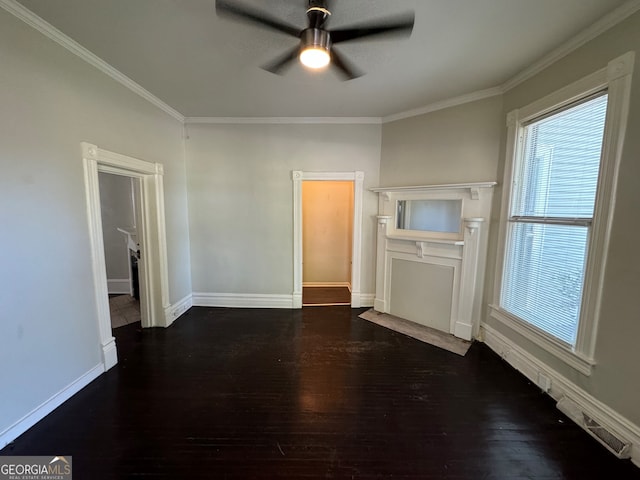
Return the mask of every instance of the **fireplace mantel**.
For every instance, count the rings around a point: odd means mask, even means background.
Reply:
[[[494,182],[476,182],[452,184],[371,188],[379,195],[379,205],[377,246],[376,288],[375,310],[396,315],[421,324],[447,332],[469,341],[477,334],[479,326],[488,229]]]

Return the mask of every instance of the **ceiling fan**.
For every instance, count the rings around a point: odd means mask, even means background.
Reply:
[[[226,0],[216,0],[216,13],[220,16],[250,22],[298,38],[299,42],[296,46],[262,67],[263,69],[276,74],[282,74],[298,57],[302,64],[312,69],[323,69],[331,63],[345,79],[357,78],[363,74],[350,63],[335,49],[335,45],[344,42],[387,35],[411,35],[414,23],[414,16],[413,12],[378,23],[362,24],[346,28],[330,30],[326,28],[331,12],[329,8],[329,0],[309,0],[306,12],[308,26],[301,30],[297,27],[286,23],[264,12]]]

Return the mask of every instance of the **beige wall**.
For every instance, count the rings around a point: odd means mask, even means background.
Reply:
[[[80,142],[87,141],[109,150],[164,164],[170,299],[173,303],[191,292],[190,282],[182,124],[0,8],[0,226],[0,247],[2,258],[0,278],[0,382],[3,386],[0,398],[0,434],[9,427],[100,363],[101,355],[94,290]]]
[[[440,184],[496,180],[503,119],[501,95],[427,114],[383,124],[380,176],[381,186],[396,186]]]
[[[354,182],[350,181],[303,181],[302,186],[303,220],[303,282],[316,283],[351,283],[351,267],[353,230]]]
[[[638,369],[640,362],[640,303],[637,296],[640,291],[640,249],[638,245],[640,227],[637,221],[640,202],[640,112],[640,69],[638,63],[640,52],[640,12],[626,20],[505,94],[503,116],[512,109],[524,106],[582,77],[606,66],[609,61],[631,50],[636,51],[636,64],[633,80],[626,138],[623,149],[618,186],[615,202],[616,206],[606,268],[601,314],[595,353],[597,363],[590,377],[578,373],[516,333],[489,318],[487,323],[514,341],[584,389],[593,396],[640,426],[640,385]],[[492,298],[494,271],[489,267],[485,291],[486,302]],[[489,266],[493,264],[497,255],[495,233],[490,248]],[[504,166],[504,141],[501,145],[500,178],[502,178]],[[500,206],[500,195],[496,195],[493,210],[495,219]]]
[[[381,125],[292,124],[228,125],[188,125],[187,155],[188,185],[193,291],[199,293],[275,294],[290,295],[293,291],[293,192],[292,171],[299,170],[313,172],[364,172],[364,195],[363,199],[361,293],[375,293],[375,247],[377,195],[367,189],[378,185]]]

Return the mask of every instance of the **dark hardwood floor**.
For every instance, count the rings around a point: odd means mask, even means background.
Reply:
[[[640,469],[617,459],[555,409],[554,402],[482,344],[475,343],[464,358],[357,318],[361,311],[343,307],[286,310],[193,308],[168,329],[141,330],[138,323],[116,329],[120,365],[100,377],[2,451],[2,455],[73,455],[74,479],[279,479],[332,478],[341,479],[640,479]]]
[[[303,305],[307,306],[322,305],[351,305],[351,293],[348,287],[338,286],[333,286],[331,287],[303,287]]]

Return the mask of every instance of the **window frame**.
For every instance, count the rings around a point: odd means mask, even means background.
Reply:
[[[629,108],[631,77],[633,71],[634,53],[629,52],[611,61],[605,67],[524,107],[510,111],[507,116],[507,139],[499,233],[493,298],[489,308],[489,316],[510,328],[585,375],[589,375],[595,363],[595,349],[610,234],[614,210],[617,179]],[[513,187],[518,159],[522,158],[524,146],[524,130],[527,125],[543,116],[581,101],[602,91],[607,91],[608,99],[600,169],[593,218],[590,229],[587,251],[583,291],[575,345],[571,346],[564,342],[508,312],[500,306],[506,256]]]

